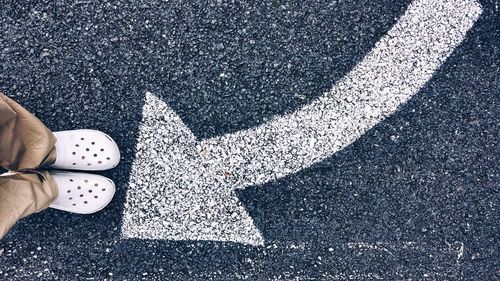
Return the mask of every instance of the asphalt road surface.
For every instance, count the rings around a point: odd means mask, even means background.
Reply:
[[[500,46],[499,1],[448,0],[442,1],[480,7],[481,13],[459,43],[415,94],[354,141],[333,154],[299,170],[235,190],[235,197],[259,236],[247,243],[234,239],[216,239],[209,235],[138,235],[124,226],[124,216],[134,212],[152,214],[165,212],[161,199],[144,201],[144,206],[127,203],[127,196],[158,187],[143,180],[140,189],[134,189],[138,171],[151,169],[148,161],[136,161],[142,146],[147,92],[151,93],[175,113],[198,141],[220,139],[262,126],[281,116],[288,116],[315,102],[356,69],[412,5],[411,0],[343,1],[100,1],[84,0],[62,1],[20,1],[1,0],[0,8],[0,90],[24,105],[55,131],[91,127],[109,133],[121,147],[122,161],[118,167],[103,174],[113,179],[118,189],[114,202],[96,215],[84,216],[50,210],[22,219],[0,243],[0,280],[500,280],[499,202]],[[163,170],[153,170],[155,178],[177,180]],[[185,180],[197,182],[200,173],[185,170]],[[441,13],[428,13],[429,18],[449,17]],[[157,139],[169,136],[163,130]],[[409,89],[413,81],[410,76],[407,80]]]

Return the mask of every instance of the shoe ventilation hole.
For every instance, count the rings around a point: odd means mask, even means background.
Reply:
[[[67,193],[71,193],[71,190],[67,190]]]
[[[83,197],[85,195],[81,194],[80,193],[80,197]]]
[[[97,157],[97,154],[92,155],[95,157]]]
[[[92,145],[95,145],[95,142],[91,142]]]
[[[68,181],[72,182],[75,180],[71,179]]]
[[[97,195],[93,197],[97,199],[99,197]]]
[[[74,203],[71,205],[76,206],[76,204]]]
[[[87,204],[89,202],[85,201],[84,200],[84,204]]]
[[[72,200],[73,198],[74,197],[69,197],[69,200]]]
[[[72,152],[73,155],[76,155],[76,152]]]
[[[92,190],[87,191],[90,193],[92,193]]]
[[[102,161],[98,161],[98,164],[102,164]]]
[[[86,151],[90,151],[90,149],[88,148],[86,148]]]
[[[77,163],[72,163],[73,166],[77,165],[75,164]]]
[[[105,158],[108,160],[110,160],[110,157]]]
[[[94,186],[97,187],[98,187],[98,183],[95,183]]]
[[[107,189],[103,188],[102,187],[102,191],[105,191]]]
[[[79,144],[74,145],[77,147],[79,147]]]
[[[81,140],[83,141],[84,139],[82,136]]]
[[[87,166],[91,166],[91,163],[88,163]]]
[[[77,189],[81,189],[81,186],[78,186]]]
[[[99,150],[102,152],[104,152],[104,149],[102,148]]]
[[[81,158],[82,160],[85,159],[85,156],[82,156]]]

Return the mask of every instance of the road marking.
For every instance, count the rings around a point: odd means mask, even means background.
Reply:
[[[481,6],[473,0],[416,0],[410,4],[406,12],[366,57],[328,92],[312,103],[290,114],[277,117],[266,123],[254,128],[210,139],[199,141],[171,108],[151,93],[147,93],[139,133],[136,156],[132,168],[124,211],[122,233],[124,238],[185,240],[205,240],[228,241],[261,246],[265,242],[258,229],[234,193],[236,189],[265,183],[299,171],[327,158],[352,143],[379,122],[396,111],[398,107],[419,91],[462,40],[482,12]]]

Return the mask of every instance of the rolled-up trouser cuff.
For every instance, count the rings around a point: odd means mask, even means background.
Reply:
[[[10,172],[0,176],[0,239],[4,237],[14,224],[20,219],[34,213],[39,212],[47,208],[58,197],[58,187],[53,177],[46,171],[28,171],[23,172]]]

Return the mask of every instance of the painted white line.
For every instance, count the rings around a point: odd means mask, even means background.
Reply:
[[[400,19],[355,68],[338,82],[332,89],[317,100],[291,114],[277,117],[258,127],[202,141],[198,141],[189,129],[169,106],[148,92],[146,97],[137,145],[137,153],[132,169],[124,211],[122,233],[124,238],[187,240],[206,240],[229,241],[262,246],[264,240],[253,221],[235,195],[235,189],[265,183],[301,170],[328,157],[352,143],[380,121],[396,111],[398,107],[419,91],[460,42],[481,13],[481,6],[473,0],[415,0]]]

